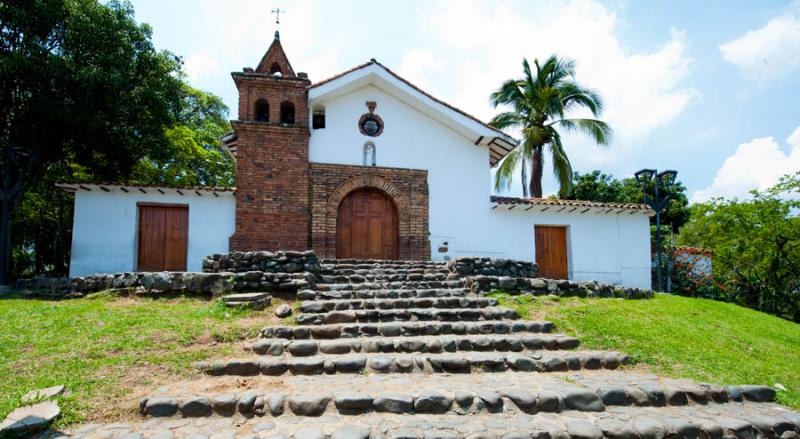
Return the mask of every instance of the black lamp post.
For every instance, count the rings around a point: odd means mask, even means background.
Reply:
[[[663,289],[662,274],[662,250],[661,246],[660,213],[668,204],[670,197],[670,189],[674,183],[677,175],[677,171],[671,170],[667,170],[660,173],[655,169],[643,169],[635,173],[635,177],[637,182],[640,186],[644,195],[644,202],[656,211],[657,270],[657,289]],[[661,196],[659,192],[659,185],[664,189],[665,195]],[[651,184],[653,188],[653,197],[648,193]]]

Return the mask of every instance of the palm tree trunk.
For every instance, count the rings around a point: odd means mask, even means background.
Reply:
[[[530,195],[535,198],[541,198],[542,196],[543,161],[543,149],[541,145],[538,145],[533,147],[531,162]]]
[[[529,195],[528,185],[527,168],[526,161],[524,157],[521,161],[521,182],[523,193],[523,197],[527,198]]]

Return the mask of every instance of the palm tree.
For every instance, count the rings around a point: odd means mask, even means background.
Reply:
[[[562,143],[560,129],[566,132],[582,132],[592,137],[597,144],[603,146],[608,145],[613,135],[610,127],[604,121],[588,118],[565,118],[566,113],[576,109],[587,108],[596,118],[602,112],[602,100],[597,93],[581,86],[575,80],[575,61],[550,56],[542,66],[534,59],[535,70],[533,74],[527,59],[523,59],[524,78],[505,81],[499,89],[491,94],[490,99],[495,107],[502,105],[511,107],[512,111],[500,113],[491,120],[490,125],[498,129],[521,128],[523,141],[504,158],[496,172],[495,189],[510,187],[512,176],[518,164],[523,166],[523,195],[528,196],[527,183],[532,197],[542,197],[542,182],[545,146],[549,149],[553,165],[553,171],[560,184],[559,195],[564,195],[572,186],[573,172],[569,159]],[[530,181],[526,183],[524,175],[526,162],[530,162]]]

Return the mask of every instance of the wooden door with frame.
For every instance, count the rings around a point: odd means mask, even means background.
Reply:
[[[539,267],[541,277],[555,279],[568,279],[567,226],[555,226],[535,225],[535,250],[536,262]]]
[[[188,239],[188,206],[184,205],[138,203],[139,217],[137,257],[137,271],[186,271],[187,267]]]

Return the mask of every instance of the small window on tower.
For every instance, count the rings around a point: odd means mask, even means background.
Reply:
[[[325,128],[325,111],[324,107],[315,107],[313,111],[312,120],[312,129],[320,129]]]
[[[282,73],[280,65],[276,62],[275,62],[271,65],[269,74],[280,76]]]
[[[294,105],[290,102],[286,101],[281,103],[280,110],[280,123],[286,125],[293,125],[295,122],[295,110]]]
[[[261,122],[269,122],[269,106],[267,101],[263,99],[258,99],[255,104],[255,113],[254,120]]]
[[[363,166],[376,166],[376,148],[374,142],[369,141],[364,144],[363,151]]]

